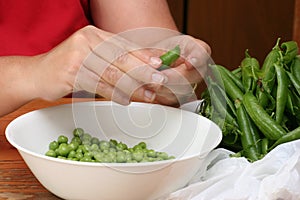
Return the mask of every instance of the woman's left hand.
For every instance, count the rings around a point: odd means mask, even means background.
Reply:
[[[167,51],[173,48],[178,44],[180,48],[180,56],[175,63],[170,66],[170,68],[162,71],[168,78],[168,82],[163,86],[158,88],[154,88],[156,95],[155,99],[157,103],[169,105],[180,105],[189,101],[196,100],[197,96],[195,93],[196,86],[203,81],[206,73],[208,64],[213,61],[210,59],[211,51],[209,46],[204,42],[200,40],[187,35],[177,35],[160,42],[155,46],[156,52],[162,54],[162,50]]]

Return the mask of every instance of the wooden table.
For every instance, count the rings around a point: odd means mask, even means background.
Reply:
[[[53,102],[49,102],[41,100],[35,100],[25,105],[14,112],[0,118],[0,199],[14,200],[35,199],[55,200],[60,199],[45,189],[38,181],[31,172],[15,148],[8,143],[5,137],[5,129],[8,124],[14,119],[19,116],[30,111],[51,106],[69,103],[73,101],[79,102],[84,101],[91,101],[96,99],[79,98],[77,99],[63,98]]]

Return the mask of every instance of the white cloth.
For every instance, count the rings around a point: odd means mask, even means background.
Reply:
[[[233,152],[223,149],[215,149],[206,157],[204,170],[198,172],[193,178],[187,186],[171,194],[163,199],[170,200],[281,200],[300,200],[300,140],[299,140],[279,145],[269,153],[262,159],[253,163],[248,162],[245,158],[240,158],[228,157]]]

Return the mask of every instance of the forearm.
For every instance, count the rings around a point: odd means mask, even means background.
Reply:
[[[35,88],[34,81],[32,75],[32,70],[35,57],[11,56],[7,56],[3,57],[0,57],[0,72],[1,76],[0,83],[1,87],[0,98],[0,117],[8,113],[13,111],[19,107],[30,101],[38,96],[36,90],[35,92]]]
[[[139,28],[144,27],[158,27],[165,28],[173,30],[178,30],[171,15],[168,6],[167,2],[164,0],[132,0],[128,1],[120,0],[91,0],[91,5],[92,15],[95,25],[105,30],[115,33],[117,33],[131,29]]]

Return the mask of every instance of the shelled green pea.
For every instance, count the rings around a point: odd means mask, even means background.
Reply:
[[[99,138],[93,137],[88,133],[84,132],[83,128],[75,128],[73,131],[73,138],[69,139],[69,138],[61,134],[56,141],[49,142],[48,151],[44,154],[47,156],[75,161],[88,162],[113,163],[131,163],[146,162],[150,162],[173,159],[176,157],[170,156],[165,152],[158,152],[152,149],[147,149],[147,144],[142,141],[132,147],[128,147],[128,145],[122,142],[113,139],[107,140],[100,140]]]

